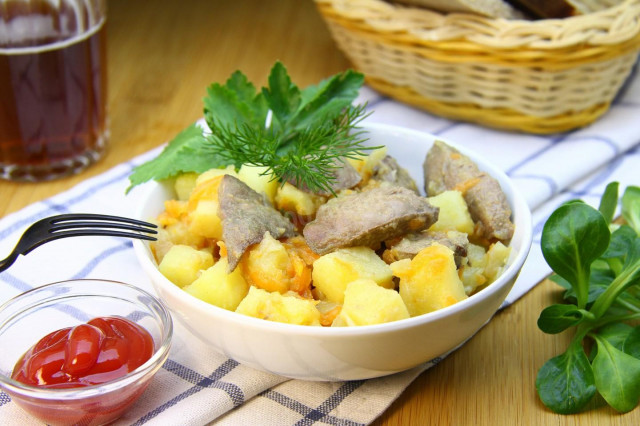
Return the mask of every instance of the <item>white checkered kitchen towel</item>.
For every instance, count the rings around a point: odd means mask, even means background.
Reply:
[[[596,204],[606,184],[615,179],[623,186],[640,183],[640,77],[631,78],[608,113],[597,122],[587,128],[552,136],[536,136],[497,131],[435,117],[364,88],[358,101],[368,101],[369,108],[375,111],[367,120],[403,126],[435,134],[482,153],[505,171],[523,192],[534,212],[534,245],[521,275],[504,305],[511,304],[548,274],[549,270],[542,257],[539,246],[540,232],[546,218],[563,200],[579,198]],[[367,425],[380,415],[421,372],[437,363],[437,359],[407,372],[371,380],[329,383],[306,382],[288,379],[256,371],[215,353],[176,323],[175,341],[168,361],[139,401],[117,424],[196,425],[211,423],[225,425],[255,424],[268,425],[305,424]],[[150,283],[137,264],[130,241],[114,238],[77,238],[52,242],[19,259],[12,268],[0,274],[0,303],[28,289],[48,282],[83,277],[112,279],[131,283],[152,291]],[[89,180],[66,192],[29,206],[0,220],[0,254],[8,253],[28,225],[40,218],[64,212],[96,212],[130,216],[134,210],[136,195],[124,196],[131,168],[158,154],[158,148]],[[0,422],[4,425],[23,425],[38,424],[17,407],[6,394],[0,392]],[[73,256],[59,256],[62,251]]]

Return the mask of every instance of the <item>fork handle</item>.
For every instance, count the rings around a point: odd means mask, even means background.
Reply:
[[[0,260],[0,272],[1,272],[7,269],[14,263],[17,258],[19,254],[20,253],[18,253],[14,251],[6,258],[2,260]]]

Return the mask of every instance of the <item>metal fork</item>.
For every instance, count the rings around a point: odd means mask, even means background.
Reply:
[[[113,236],[154,241],[157,239],[149,234],[157,234],[156,225],[142,221],[124,217],[96,214],[62,214],[42,219],[32,224],[23,234],[14,249],[8,257],[0,261],[0,273],[12,265],[20,254],[25,255],[34,249],[48,242],[63,238],[81,236]]]

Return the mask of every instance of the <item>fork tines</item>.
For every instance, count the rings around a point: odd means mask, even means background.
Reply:
[[[158,239],[152,235],[157,233],[157,225],[131,218],[97,214],[76,214],[72,213],[58,215],[41,219],[37,221],[27,228],[10,254],[4,259],[0,259],[0,273],[10,267],[20,255],[25,255],[43,244],[62,238],[81,236],[112,236],[154,241]]]
[[[49,233],[61,236],[71,234],[75,236],[92,235],[106,235],[126,237],[132,237],[150,240],[155,240],[155,238],[143,234],[157,234],[157,225],[139,220],[123,217],[107,215],[93,214],[63,214],[49,218]],[[134,231],[134,233],[123,231]]]
[[[50,217],[49,223],[53,224],[72,221],[83,220],[93,220],[135,224],[146,227],[157,228],[157,225],[143,221],[126,217],[98,214],[76,213],[70,213]]]

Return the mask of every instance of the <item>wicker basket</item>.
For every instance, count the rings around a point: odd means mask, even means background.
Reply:
[[[339,47],[358,70],[364,73],[368,84],[379,92],[445,117],[479,123],[487,126],[543,134],[565,131],[589,124],[607,111],[613,99],[632,70],[640,49],[640,0],[625,0],[619,5],[600,12],[563,19],[530,21],[520,20],[491,19],[469,14],[441,14],[423,9],[402,6],[379,0],[315,0]]]

